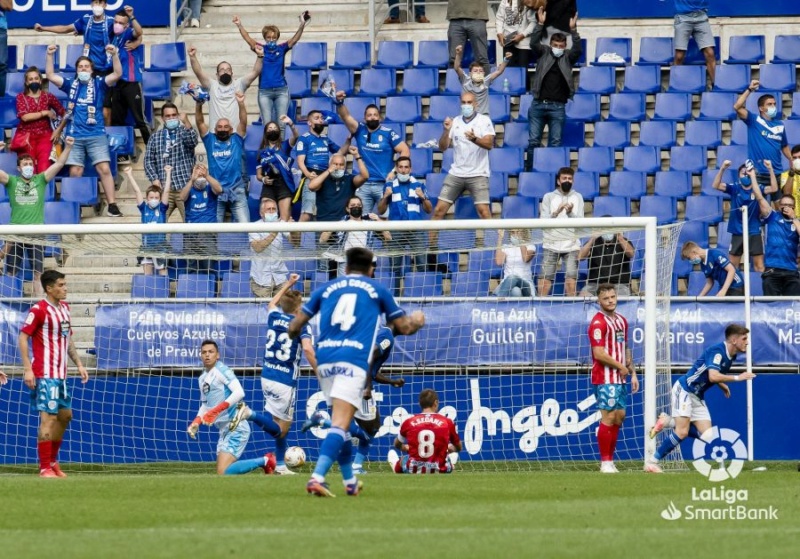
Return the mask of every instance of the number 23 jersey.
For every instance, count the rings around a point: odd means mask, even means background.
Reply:
[[[306,339],[312,339],[312,334],[310,326],[306,324],[303,328],[299,337],[293,340],[288,336],[288,325],[295,316],[283,313],[280,309],[276,308],[269,311],[267,317],[267,326],[266,339],[263,358],[262,377],[289,386],[295,386],[300,366],[301,352],[301,340]]]

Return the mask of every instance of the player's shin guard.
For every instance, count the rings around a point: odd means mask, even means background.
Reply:
[[[701,439],[701,434],[694,424],[690,424],[688,435],[689,438]]]
[[[224,475],[237,475],[244,474],[259,468],[263,468],[265,463],[265,457],[258,458],[245,460],[240,460],[232,464],[225,470]]]
[[[62,440],[52,440],[51,443],[51,459],[50,457],[51,462],[57,462],[58,458],[58,454],[60,447],[62,443]],[[699,434],[698,437],[699,439]]]
[[[615,424],[610,427],[611,429],[611,441],[610,452],[612,461],[614,455],[617,443],[619,432],[621,428],[621,425]]]
[[[601,461],[605,462],[608,461],[613,461],[613,454],[612,439],[613,441],[612,427],[601,422],[598,428],[597,437],[598,445]]]
[[[654,460],[660,460],[667,456],[672,450],[680,444],[683,439],[677,436],[674,431],[665,438],[657,450],[654,455]]]
[[[357,450],[353,463],[356,465],[362,465],[369,451],[370,444],[370,440],[360,438],[358,443]]]
[[[335,427],[331,427],[320,448],[320,454],[313,473],[313,477],[319,481],[324,481],[325,476],[332,466],[334,461],[339,455],[345,440],[345,433],[342,429]]]
[[[343,480],[345,484],[353,483],[355,481],[355,477],[353,473],[353,448],[351,438],[346,437],[338,455],[337,459],[342,475]]]
[[[276,462],[277,466],[285,466],[285,453],[288,446],[287,442],[286,437],[279,437],[275,439],[276,450],[275,452]]]
[[[37,446],[40,466],[40,470],[50,469],[52,460],[52,445],[50,440],[46,440],[44,441],[38,441]]]
[[[253,412],[249,419],[251,421],[257,425],[263,430],[275,438],[281,437],[281,428],[272,418],[264,414],[257,413]]]
[[[367,440],[372,439],[358,424],[354,419],[350,425],[349,432],[351,436],[357,438],[361,441],[366,439]]]

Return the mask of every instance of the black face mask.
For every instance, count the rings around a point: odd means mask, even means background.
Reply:
[[[220,131],[215,133],[216,138],[220,141],[223,142],[227,141],[230,137],[230,132],[224,131]]]
[[[318,134],[321,134],[325,129],[325,125],[323,124],[317,124],[313,125],[313,131]]]
[[[269,141],[277,141],[280,137],[280,131],[271,130],[266,133],[266,139]]]
[[[363,208],[361,207],[354,207],[349,210],[350,216],[354,218],[359,218],[362,216],[363,212]]]
[[[38,93],[41,89],[41,84],[36,82],[33,82],[28,85],[29,90],[33,93]]]
[[[219,76],[219,82],[224,85],[229,85],[232,81],[232,75],[230,74],[223,74]]]
[[[378,120],[366,120],[365,123],[368,129],[373,131],[378,129],[380,125],[380,121]]]
[[[565,193],[569,193],[572,188],[573,184],[574,183],[566,181],[568,182],[562,182],[560,185],[561,190]]]

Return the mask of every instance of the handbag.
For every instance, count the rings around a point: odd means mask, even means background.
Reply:
[[[17,130],[12,139],[9,148],[11,151],[18,152],[30,152],[31,148],[30,139],[30,132],[22,131]]]

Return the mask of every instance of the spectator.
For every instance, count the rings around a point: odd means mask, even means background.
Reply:
[[[744,296],[744,282],[736,267],[727,257],[722,250],[714,249],[704,249],[692,241],[687,241],[682,246],[681,255],[682,259],[691,261],[692,265],[700,265],[702,271],[706,278],[706,283],[698,295],[700,297],[705,296],[712,288],[716,279],[720,287],[717,296]]]
[[[400,23],[399,4],[399,0],[388,0],[389,12],[388,17],[384,20],[384,24],[396,24]],[[414,15],[416,23],[430,23],[430,20],[426,17],[425,10],[425,0],[414,0]]]
[[[49,167],[51,155],[53,150],[53,132],[52,123],[58,117],[62,117],[65,113],[64,108],[54,95],[42,89],[42,79],[38,67],[32,66],[25,71],[24,78],[24,90],[16,96],[17,116],[20,122],[16,129],[10,148],[19,154],[26,153],[34,157],[36,173],[42,173]]]
[[[133,175],[133,166],[126,166],[123,170],[128,182],[135,194],[137,203],[137,207],[141,215],[141,223],[146,224],[161,224],[166,223],[166,216],[169,204],[169,195],[171,183],[172,166],[164,165],[165,179],[164,188],[157,185],[151,185],[143,195]],[[160,275],[167,275],[167,260],[163,255],[169,251],[167,243],[166,234],[162,233],[142,234],[142,245],[140,250],[146,255],[137,259],[142,268],[145,275],[153,275],[155,271]]]
[[[292,169],[293,160],[291,156],[292,149],[296,144],[299,137],[297,130],[292,120],[284,114],[281,119],[283,125],[288,126],[292,133],[292,137],[287,140],[281,141],[282,127],[272,120],[265,125],[256,171],[257,179],[263,184],[260,199],[268,198],[277,201],[281,220],[287,222],[292,221],[291,212],[291,204],[295,191],[295,184]]]
[[[544,30],[542,23],[545,19],[545,12],[540,7],[531,42],[531,49],[538,58],[537,65],[531,88],[533,99],[528,112],[529,132],[529,141],[527,155],[526,170],[532,170],[533,155],[534,149],[542,146],[542,138],[545,125],[547,125],[549,137],[548,143],[549,147],[561,147],[563,127],[566,117],[566,104],[574,93],[574,85],[571,71],[581,54],[581,43],[577,28],[577,14],[570,20],[573,48],[568,49],[565,35],[557,32],[551,36],[549,47],[540,44],[540,38]]]
[[[753,163],[749,160],[738,168],[738,181],[730,184],[725,184],[721,182],[723,174],[731,166],[731,161],[724,160],[712,184],[715,189],[726,193],[730,196],[731,204],[727,232],[732,235],[728,258],[733,265],[738,271],[743,251],[743,224],[741,208],[747,205],[748,212],[749,254],[752,260],[754,270],[758,272],[764,272],[764,252],[758,201],[754,198],[753,188],[762,189],[757,181]],[[771,167],[771,163],[768,159],[765,163],[770,172],[770,185],[764,188],[763,193],[770,195],[778,191],[777,182]]]
[[[334,253],[338,257],[334,258],[338,264],[337,269],[337,277],[345,276],[345,255],[348,249],[359,247],[374,250],[375,231],[337,231],[335,241],[336,246]],[[364,204],[360,197],[353,195],[347,201],[345,205],[345,214],[341,221],[345,222],[349,221],[356,222],[368,221],[375,222],[382,221],[375,213],[364,215]],[[327,246],[333,234],[332,232],[323,232],[320,237],[320,245]],[[383,240],[387,242],[391,240],[391,235],[384,231]]]
[[[759,189],[753,189],[753,193],[759,203],[760,214],[762,222],[765,226],[765,270],[762,276],[762,284],[764,296],[800,296],[800,275],[797,268],[797,255],[800,238],[797,233],[800,229],[800,223],[795,214],[795,200],[790,196],[783,194],[779,200],[779,211],[774,210]]]
[[[19,175],[11,175],[0,169],[0,184],[5,186],[11,209],[10,225],[44,225],[44,213],[47,185],[65,165],[74,144],[74,138],[68,137],[65,141],[64,149],[58,159],[42,173],[35,174],[33,156],[23,154],[18,157],[18,165]],[[6,246],[5,250],[10,254],[8,265],[11,275],[20,275],[26,254],[34,273],[33,284],[33,292],[37,297],[43,293],[40,278],[43,271],[44,247],[33,243],[13,243],[10,248]],[[4,143],[0,141],[0,150],[4,147]]]
[[[800,215],[800,144],[791,147],[791,164],[789,169],[781,174],[780,179],[780,184],[782,189],[782,193],[793,196],[797,203],[795,210],[795,215]]]
[[[242,117],[246,126],[246,116],[240,117],[240,112],[237,107],[237,93],[244,94],[253,81],[258,77],[262,69],[264,54],[262,45],[255,45],[253,49],[257,56],[253,69],[243,77],[234,79],[232,66],[227,62],[220,62],[216,68],[216,79],[212,79],[206,74],[197,58],[197,49],[193,46],[189,48],[188,53],[192,69],[201,85],[209,91],[209,127],[215,130],[218,119],[226,118],[234,131],[237,127]]]
[[[116,126],[125,126],[129,110],[144,143],[148,144],[151,134],[149,125],[145,119],[144,112],[144,98],[142,86],[144,59],[145,55],[142,43],[143,31],[137,19],[131,6],[126,6],[114,15],[114,37],[112,43],[118,48],[122,70],[122,77],[110,91],[111,105],[111,125]],[[118,163],[130,163],[130,157],[118,157]],[[125,45],[131,45],[138,43],[136,47],[129,50]],[[176,186],[180,188],[180,182]]]
[[[236,98],[239,109],[238,125],[234,128],[227,118],[217,119],[213,134],[209,132],[209,127],[205,122],[201,103],[196,103],[195,120],[202,141],[206,149],[209,173],[219,181],[223,188],[223,193],[219,195],[217,207],[217,221],[223,224],[226,210],[230,209],[232,220],[240,223],[249,222],[249,211],[246,188],[242,175],[244,152],[244,138],[246,130],[247,114],[245,104],[245,93],[237,91]]]
[[[164,126],[155,132],[146,147],[144,162],[144,168],[147,179],[156,186],[162,186],[165,180],[164,165],[172,166],[172,188],[169,194],[169,208],[167,212],[166,220],[168,221],[173,212],[177,209],[183,221],[187,221],[184,206],[185,198],[180,195],[181,190],[189,181],[195,165],[195,149],[198,143],[198,136],[196,131],[192,126],[186,113],[179,113],[177,106],[173,103],[168,101],[161,108],[161,116]]]
[[[488,53],[487,23],[488,19],[488,0],[448,0],[446,18],[449,22],[448,31],[448,44],[450,60],[450,66],[453,67],[456,54],[456,47],[465,44],[468,39],[471,43],[475,60],[483,66],[485,75],[490,72]]]
[[[530,8],[534,0],[516,0],[516,5],[514,5],[515,0],[501,0],[496,12],[495,24],[498,41],[503,48],[505,56],[511,55],[507,60],[509,66],[527,68],[530,58],[530,40],[536,19],[535,12]]]
[[[365,214],[372,213],[382,198],[385,183],[394,166],[394,154],[407,157],[410,152],[407,144],[399,134],[390,128],[381,124],[379,107],[373,104],[367,106],[364,113],[364,122],[359,124],[343,103],[346,94],[341,90],[337,94],[337,113],[355,139],[356,144],[369,172],[370,178],[359,190],[357,194],[363,200]]]
[[[344,155],[347,151],[347,145],[341,148],[333,142],[326,136],[321,136],[328,124],[321,111],[313,110],[307,114],[308,131],[301,136],[296,145],[297,165],[304,176],[295,194],[294,203],[302,197],[302,203],[300,221],[310,221],[317,213],[316,192],[309,189],[309,183],[319,176],[328,169],[331,155],[338,153]]]
[[[255,254],[251,262],[250,281],[251,290],[256,297],[265,298],[270,298],[279,291],[282,286],[288,279],[289,272],[283,259],[283,248],[289,241],[289,235],[285,232],[250,232],[249,236],[250,246]],[[279,221],[278,206],[275,200],[268,198],[262,198],[260,204],[260,214],[263,222],[274,223]]]
[[[91,60],[85,56],[79,57],[76,62],[77,74],[75,78],[65,78],[55,73],[54,64],[55,44],[47,47],[46,72],[49,81],[68,95],[67,112],[64,117],[67,122],[65,128],[67,134],[75,138],[74,146],[67,164],[71,166],[69,176],[78,177],[83,175],[86,157],[95,167],[108,203],[108,215],[114,217],[123,217],[115,201],[115,186],[109,163],[110,153],[103,119],[98,117],[98,108],[102,107],[108,89],[118,81],[122,74],[122,70],[117,48],[111,44],[105,48],[112,59],[114,72],[104,77],[98,76]]]
[[[495,262],[498,266],[503,266],[502,280],[493,294],[500,297],[531,297],[536,295],[531,267],[531,263],[536,251],[535,246],[531,243],[530,230],[515,229],[509,231],[509,240],[512,247],[503,247],[506,230],[500,230],[498,235]]]
[[[185,203],[186,210],[185,217],[186,223],[217,223],[217,198],[223,191],[222,185],[215,178],[208,174],[208,169],[203,165],[198,164],[192,169],[192,173],[179,194],[182,208]],[[217,234],[185,233],[183,237],[183,244],[184,252],[202,258],[188,260],[189,271],[195,273],[209,273],[211,269],[209,258],[217,252]]]
[[[290,96],[284,73],[286,53],[300,41],[307,21],[302,13],[299,18],[300,22],[298,29],[288,42],[277,44],[281,32],[276,25],[267,25],[262,28],[264,58],[259,81],[258,103],[262,122],[278,122],[282,135],[285,131],[282,117],[288,116]],[[240,33],[251,49],[255,50],[258,43],[251,37],[242,24],[239,15],[234,15],[233,21]]]
[[[746,122],[748,143],[747,144],[748,158],[754,162],[756,170],[756,176],[758,184],[770,184],[770,172],[763,161],[770,160],[772,164],[772,168],[777,175],[782,173],[781,151],[791,162],[791,154],[789,149],[784,125],[778,112],[775,97],[770,94],[761,95],[758,99],[759,115],[754,115],[745,108],[746,101],[750,94],[759,88],[759,80],[752,80],[748,88],[739,97],[733,107],[736,111],[739,118]]]
[[[6,86],[6,82],[8,67],[8,26],[6,16],[6,12],[13,12],[13,0],[0,0],[0,97],[5,96]]]
[[[504,59],[494,72],[485,77],[485,72],[483,67],[479,62],[474,61],[470,64],[469,71],[469,75],[463,72],[461,65],[463,50],[463,45],[456,46],[455,65],[455,70],[462,84],[463,91],[471,93],[475,96],[476,102],[476,109],[478,113],[489,116],[489,87],[493,81],[499,77],[505,69],[508,61],[512,55],[506,52]]]
[[[200,26],[201,12],[203,0],[188,0],[190,12],[191,12],[190,24],[188,25],[192,28],[199,28]]]
[[[395,171],[388,176],[383,196],[378,205],[377,210],[380,215],[385,215],[388,207],[388,216],[390,221],[422,221],[424,212],[430,214],[433,208],[425,186],[412,176],[412,163],[410,157],[400,156],[395,163]],[[427,260],[423,252],[425,248],[426,238],[425,232],[421,230],[393,231],[387,246],[391,252],[391,270],[394,277],[394,295],[399,296],[405,254],[409,254],[417,272],[426,271]]]
[[[581,248],[578,257],[580,261],[588,258],[588,272],[587,283],[581,291],[580,296],[596,296],[599,284],[612,284],[618,296],[631,296],[631,262],[635,257],[635,246],[621,233],[605,233],[591,237]]]
[[[567,49],[571,49],[573,44],[570,32],[570,20],[577,17],[577,4],[576,0],[536,0],[533,4],[544,4],[546,8],[546,16],[544,21],[545,33],[540,41],[545,45],[549,44],[549,37],[559,31],[567,37]]]
[[[709,0],[675,0],[675,6],[676,14],[674,20],[674,65],[682,65],[687,51],[690,37],[694,37],[698,47],[702,52],[705,58],[707,74],[710,83],[714,83],[716,66],[715,47],[715,41],[708,17]]]
[[[564,260],[566,267],[566,276],[564,290],[565,296],[576,296],[578,265],[578,256],[581,245],[578,237],[574,229],[564,228],[562,229],[545,229],[543,235],[542,253],[543,257],[542,266],[542,275],[539,280],[538,292],[540,296],[548,296],[557,271]],[[572,190],[574,171],[568,167],[564,167],[558,170],[555,181],[556,187],[554,191],[548,193],[542,198],[540,216],[544,219],[557,219],[564,220],[584,217],[584,202],[580,193]]]

